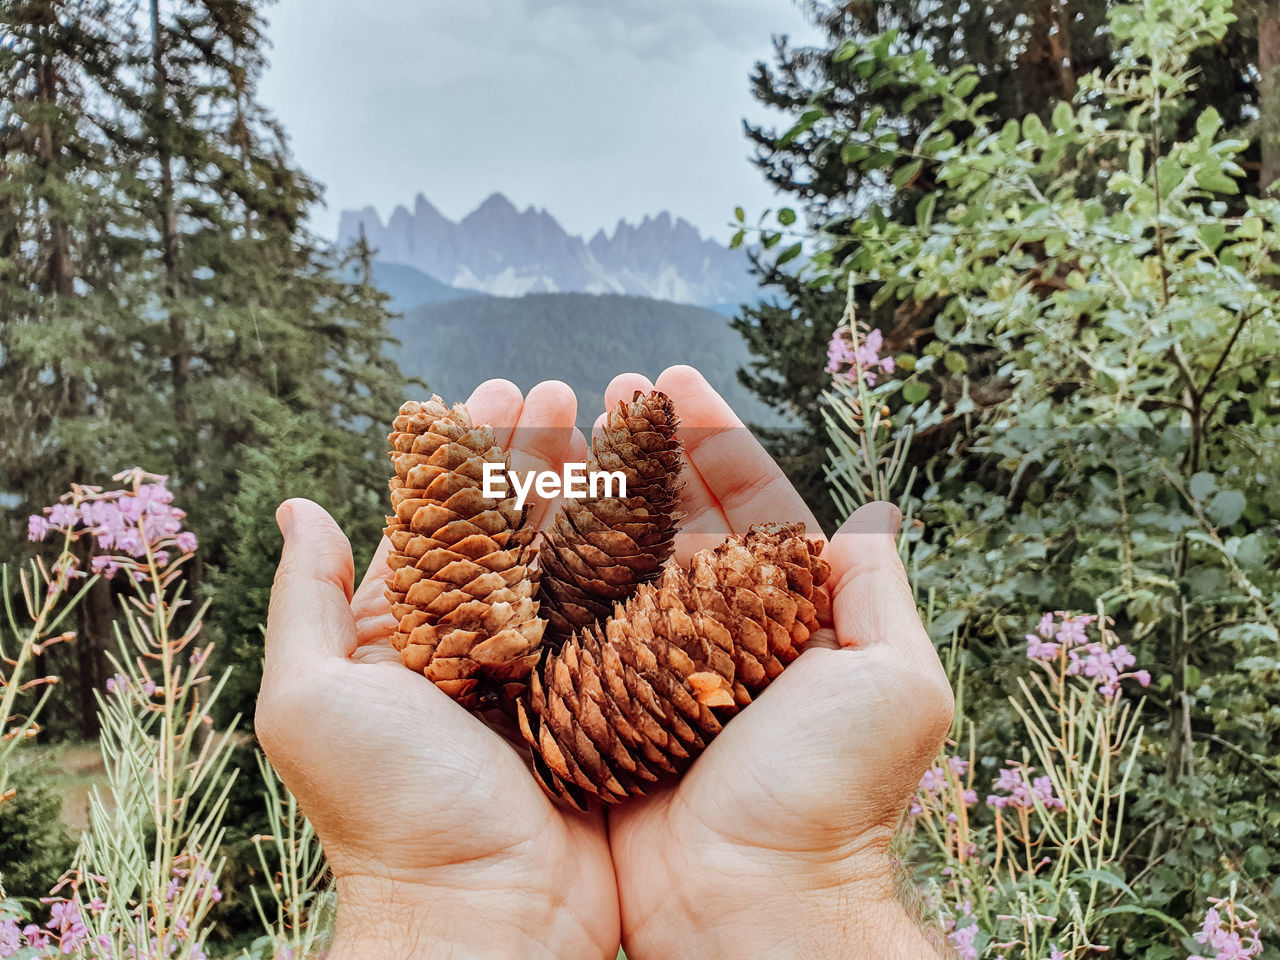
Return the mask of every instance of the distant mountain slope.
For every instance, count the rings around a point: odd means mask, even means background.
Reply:
[[[372,265],[372,280],[374,285],[391,296],[390,307],[394,312],[405,312],[426,304],[446,302],[476,296],[475,292],[451,287],[413,267],[376,260]]]
[[[477,384],[494,376],[512,380],[525,391],[543,379],[561,379],[572,385],[579,399],[579,425],[588,432],[602,408],[604,389],[615,374],[634,370],[654,379],[665,367],[683,362],[698,367],[745,421],[777,425],[778,419],[737,381],[736,372],[750,358],[745,345],[724,316],[702,308],[627,296],[576,294],[541,294],[515,298],[478,297],[418,307],[392,323],[392,332],[403,344],[396,353],[405,372],[425,378],[433,391],[450,401],[465,400]]]
[[[416,198],[412,211],[399,205],[385,223],[373,207],[342,212],[338,240],[346,244],[364,235],[380,261],[410,266],[453,287],[504,296],[519,296],[529,293],[577,292],[630,294],[683,303],[707,304],[749,299],[757,293],[745,253],[706,239],[688,222],[663,212],[634,226],[620,220],[611,235],[600,229],[589,241],[568,233],[549,212],[530,207],[520,212],[503,194],[495,193],[459,222],[449,220],[421,194]]]

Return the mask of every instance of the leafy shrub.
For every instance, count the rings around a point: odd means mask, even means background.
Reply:
[[[1275,280],[1280,252],[1280,202],[1239,195],[1245,141],[1230,136],[1212,108],[1182,126],[1192,85],[1191,54],[1218,41],[1232,16],[1224,0],[1146,0],[1111,6],[1108,22],[1118,50],[1114,72],[1083,77],[1076,101],[1057,105],[1048,123],[1033,115],[994,130],[986,123],[972,70],[940,73],[922,52],[902,56],[890,35],[837,53],[873,82],[911,87],[941,120],[908,143],[891,118],[871,116],[862,128],[832,130],[831,139],[873,169],[890,169],[889,190],[927,167],[937,190],[921,198],[914,223],[891,220],[872,202],[864,217],[823,241],[812,263],[815,282],[874,288],[877,302],[930,316],[932,337],[918,356],[898,355],[886,372],[871,332],[857,329],[851,311],[830,352],[838,381],[828,403],[833,439],[832,475],[844,503],[883,493],[863,480],[867,465],[886,471],[902,438],[927,433],[933,442],[897,491],[920,526],[908,531],[910,565],[937,642],[952,643],[970,726],[962,732],[975,763],[1033,749],[1037,735],[1016,708],[1027,653],[1022,641],[1047,609],[1099,609],[1151,677],[1117,856],[1104,865],[1124,887],[1096,933],[1116,956],[1175,957],[1196,947],[1189,935],[1206,899],[1233,887],[1256,908],[1263,935],[1280,930],[1280,800],[1280,688],[1276,684],[1280,617],[1280,500],[1273,481],[1280,451],[1280,297]],[[1009,932],[986,916],[974,937],[986,956],[1009,956]],[[1004,917],[1023,915],[1016,895],[1002,899]],[[1059,930],[1078,922],[1059,909]],[[944,130],[968,127],[964,140]],[[1191,139],[1171,138],[1188,125]]]
[[[0,806],[0,887],[9,897],[34,903],[54,886],[73,861],[76,843],[61,820],[62,800],[57,793],[40,782],[37,769],[25,768],[22,788]]]

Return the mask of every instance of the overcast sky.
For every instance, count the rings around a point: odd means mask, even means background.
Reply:
[[[752,63],[770,56],[772,34],[814,37],[792,0],[385,0],[369,4],[335,0],[281,0],[269,9],[272,66],[262,84],[263,99],[285,125],[299,165],[326,186],[327,209],[318,212],[313,225],[324,236],[333,236],[340,210],[373,204],[383,216],[421,191],[447,215],[457,220],[495,190],[505,193],[516,205],[545,207],[571,232],[584,234],[666,209],[723,240],[735,204],[756,212],[774,200],[749,158],[750,148],[741,131],[742,116],[767,117],[748,93]]]

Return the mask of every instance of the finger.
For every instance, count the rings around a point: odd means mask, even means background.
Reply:
[[[386,595],[386,581],[391,571],[386,559],[392,548],[390,540],[384,537],[376,550],[363,579],[356,591],[351,604],[352,613],[355,619],[358,645],[363,645],[388,641],[397,624],[396,618],[392,615],[390,601]]]
[[[356,646],[356,631],[350,605],[353,589],[354,569],[349,541],[326,511],[310,500],[290,499],[280,506],[276,516],[285,542],[272,590],[265,639],[266,671],[283,675],[313,668],[318,657],[347,657]]]
[[[524,480],[534,472],[550,471],[559,474],[573,444],[577,406],[576,396],[568,385],[559,381],[545,381],[532,388],[526,398],[510,442],[511,469]],[[537,494],[536,487],[530,487],[526,501],[531,508],[530,521],[536,526],[555,497],[545,498]]]
[[[686,461],[683,479],[685,484],[679,509],[684,513],[675,547],[676,561],[686,565],[697,550],[715,547],[732,531],[727,519],[704,481]],[[637,391],[644,393],[654,390],[655,386],[648,378],[636,373],[625,373],[613,378],[606,390],[606,408],[611,409],[621,402],[630,402]],[[602,428],[607,416],[607,412],[597,420],[597,431]],[[677,404],[676,412],[679,417],[681,411]]]
[[[647,393],[654,389],[653,383],[646,377],[637,373],[630,372],[616,375],[608,385],[605,392],[605,401],[606,413],[622,402],[629,402],[633,399],[636,392]]]
[[[652,382],[641,374],[635,373],[623,373],[614,377],[606,388],[605,397],[605,410],[599,414],[594,422],[592,433],[593,438],[602,434],[610,412],[618,403],[631,401],[636,391],[645,393],[654,389]]]
[[[375,594],[381,595],[385,582],[391,572],[387,559],[392,549],[392,544],[388,537],[384,536],[381,540],[372,557],[352,602],[355,607],[363,596]]]
[[[663,371],[656,386],[670,397],[680,418],[686,456],[702,478],[735,532],[742,533],[754,522],[803,522],[810,537],[822,537],[822,531],[812,513],[778,466],[727,404],[694,367],[675,366]]]
[[[901,512],[891,504],[878,501],[859,508],[837,531],[824,554],[833,567],[828,586],[832,596],[833,617],[837,636],[842,646],[865,647],[882,644],[891,645],[913,660],[919,658],[936,662],[937,655],[920,618],[897,547],[896,534],[901,521]]]
[[[589,449],[587,441],[583,433],[580,429],[574,428],[567,455],[567,459],[572,462],[586,462],[589,456]]]
[[[490,379],[478,385],[465,403],[474,425],[488,425],[494,429],[496,446],[505,450],[510,444],[512,432],[519,420],[524,400],[518,387],[508,380]]]

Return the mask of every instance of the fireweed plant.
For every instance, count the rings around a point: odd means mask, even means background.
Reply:
[[[229,768],[234,728],[214,732],[209,712],[227,678],[212,681],[205,669],[212,647],[199,642],[204,609],[193,609],[184,595],[183,569],[198,546],[162,477],[135,469],[116,475],[117,490],[75,485],[58,503],[29,518],[28,533],[32,541],[58,540],[61,552],[50,568],[37,559],[20,577],[28,624],[8,608],[9,640],[16,640],[16,654],[4,654],[0,784],[17,781],[8,791],[21,790],[21,767],[16,765],[15,748],[38,732],[35,716],[42,700],[18,714],[18,698],[52,682],[52,678],[25,678],[48,643],[74,639],[56,630],[96,577],[117,582],[124,595],[116,633],[120,652],[110,657],[115,673],[97,695],[106,786],[90,791],[88,823],[75,858],[60,883],[41,902],[45,915],[35,916],[0,893],[0,958],[68,956],[136,960],[203,960],[220,893],[222,822],[236,771]],[[316,937],[296,908],[311,901],[322,872],[312,832],[275,779],[268,779],[267,804],[275,833],[256,841],[279,903],[274,922],[258,906],[268,933],[254,944],[252,956],[302,956]],[[267,865],[266,845],[278,853],[275,871]],[[81,569],[81,554],[88,555],[88,570]]]
[[[1138,755],[1151,747],[1138,720],[1144,703],[1124,696],[1126,686],[1139,691],[1151,685],[1151,673],[1115,632],[1101,602],[1096,613],[1044,612],[1025,632],[1023,665],[1009,700],[1021,749],[1012,757],[977,756],[982,740],[974,722],[965,719],[965,674],[956,631],[945,659],[957,696],[956,725],[933,766],[924,774],[902,825],[899,847],[915,866],[915,893],[923,919],[942,930],[948,947],[962,960],[1067,960],[1115,953],[1115,919],[1138,914],[1160,923],[1185,949],[1160,953],[1200,960],[1244,960],[1263,956],[1257,918],[1237,897],[1234,883],[1227,899],[1212,900],[1200,931],[1193,936],[1180,921],[1146,904],[1123,874],[1125,814],[1135,795]],[[872,499],[895,499],[908,511],[898,547],[910,571],[928,551],[910,514],[915,473],[903,474],[914,425],[895,426],[889,406],[904,383],[875,375],[895,372],[880,358],[880,343],[858,325],[851,295],[827,356],[833,385],[827,397],[827,420],[832,442],[828,475],[838,503],[847,512]],[[937,597],[916,597],[931,628]]]

